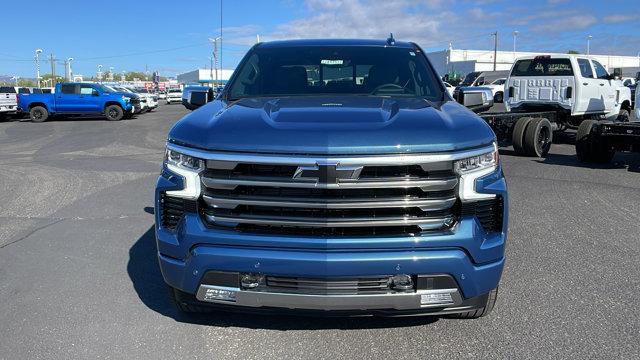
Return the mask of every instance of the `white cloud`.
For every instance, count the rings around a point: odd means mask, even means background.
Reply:
[[[615,15],[605,16],[603,19],[604,22],[609,24],[616,23],[620,23],[640,20],[640,15],[632,14],[634,15]]]
[[[591,15],[573,15],[569,16],[559,17],[549,21],[539,23],[529,28],[535,32],[555,33],[567,31],[568,28],[573,31],[587,28],[597,23],[597,19]]]

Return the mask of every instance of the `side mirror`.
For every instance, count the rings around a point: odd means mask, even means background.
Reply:
[[[214,96],[212,88],[207,90],[198,90],[190,91],[186,99],[189,106],[187,107],[191,110],[194,110],[214,100]]]
[[[479,87],[461,87],[459,90],[458,96],[457,98],[458,102],[471,110],[477,113],[485,111],[491,108],[494,104],[493,97],[491,89]]]
[[[100,94],[97,90],[93,89],[92,92],[92,96],[99,96]]]

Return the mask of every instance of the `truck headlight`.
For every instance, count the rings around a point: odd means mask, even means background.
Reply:
[[[182,177],[184,185],[183,189],[179,190],[166,191],[167,195],[190,199],[197,199],[200,194],[200,174],[204,168],[204,161],[201,159],[175,151],[176,150],[166,149],[164,163],[168,170]]]
[[[495,194],[478,193],[475,189],[475,183],[478,178],[488,175],[495,171],[499,164],[499,155],[497,145],[494,141],[492,151],[486,153],[455,161],[454,165],[454,169],[460,177],[459,190],[459,195],[462,200],[478,200],[495,198]]]

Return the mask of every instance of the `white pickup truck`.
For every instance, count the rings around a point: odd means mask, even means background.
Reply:
[[[619,79],[609,74],[597,60],[581,55],[544,55],[519,58],[514,64],[505,83],[504,93],[505,112],[491,111],[479,114],[493,129],[501,146],[513,145],[514,152],[519,155],[543,157],[547,154],[553,141],[554,133],[568,129],[577,129],[586,119],[590,123],[611,122],[626,123],[630,120],[631,104],[631,92]],[[461,88],[457,100],[466,105],[468,96],[471,103],[475,102],[473,92],[481,88]]]
[[[11,86],[0,86],[0,120],[3,120],[7,117],[16,113],[17,111],[17,94],[15,88]]]
[[[509,111],[524,111],[559,110],[565,113],[566,117],[564,124],[568,127],[575,128],[585,119],[620,121],[629,121],[631,109],[631,92],[621,81],[608,73],[604,66],[594,59],[581,55],[544,55],[519,58],[514,64],[506,83],[505,106]]]

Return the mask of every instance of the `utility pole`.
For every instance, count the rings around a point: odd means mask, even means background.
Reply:
[[[593,37],[592,35],[588,35],[587,38],[587,55],[590,55],[590,42]]]
[[[39,89],[41,87],[40,76],[40,54],[44,51],[41,49],[36,49],[35,52],[36,73],[37,77],[37,85]]]
[[[516,39],[519,33],[519,31],[515,30],[517,31],[513,31],[513,54],[514,60],[515,62],[516,45]]]
[[[103,75],[102,72],[103,65],[99,64],[97,67],[97,76],[98,82],[102,82]]]
[[[50,54],[50,56],[49,60],[51,64],[51,69],[52,83],[52,87],[56,87],[55,86],[57,82],[56,73],[56,62],[57,60],[53,54]]]
[[[494,56],[493,71],[496,71],[497,67],[497,55],[498,37],[498,33],[496,30],[495,32],[491,34],[494,36]]]

